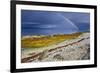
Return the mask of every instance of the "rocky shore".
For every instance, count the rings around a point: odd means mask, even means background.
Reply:
[[[30,52],[26,53],[24,53],[26,52],[22,53],[22,57],[21,61],[22,63],[33,62],[39,62],[54,61],[63,61],[67,60],[65,61],[69,60],[67,61],[72,60],[86,60],[90,59],[90,33],[82,33],[84,34],[80,35],[77,39],[67,40],[58,44],[56,44],[50,47],[47,47],[40,51],[39,50],[37,51],[35,50],[34,52],[34,50]]]

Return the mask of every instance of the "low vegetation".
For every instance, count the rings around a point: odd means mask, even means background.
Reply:
[[[21,41],[21,47],[24,48],[38,48],[45,47],[55,44],[59,43],[63,41],[77,38],[78,36],[82,34],[83,33],[75,33],[73,34],[65,34],[51,35],[47,35],[43,37],[44,36],[40,37],[36,38],[37,37],[31,37],[31,36],[27,38],[22,38]],[[41,35],[40,34],[40,36],[41,36]]]

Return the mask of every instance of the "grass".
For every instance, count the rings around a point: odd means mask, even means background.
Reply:
[[[72,34],[64,34],[62,35],[58,34],[60,35],[56,35],[50,36],[50,35],[42,37],[36,38],[37,37],[33,38],[35,37],[23,38],[21,40],[21,47],[24,48],[40,48],[49,46],[55,44],[59,43],[63,41],[77,38],[78,36],[82,34],[83,33],[76,33]]]

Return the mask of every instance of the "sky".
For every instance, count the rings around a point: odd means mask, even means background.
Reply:
[[[47,11],[43,11],[27,10],[21,10],[21,35],[47,35],[62,34],[69,34],[79,32],[89,31],[90,29],[90,15],[89,13],[69,12],[61,12]]]

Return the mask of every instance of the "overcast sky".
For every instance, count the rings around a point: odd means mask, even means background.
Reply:
[[[68,34],[78,32],[82,32],[86,31],[90,29],[90,15],[89,13],[85,13],[71,12],[56,12],[46,11],[42,11],[26,10],[21,10],[21,25],[22,25],[21,29],[22,35],[42,35],[40,34],[44,35],[57,34]]]

